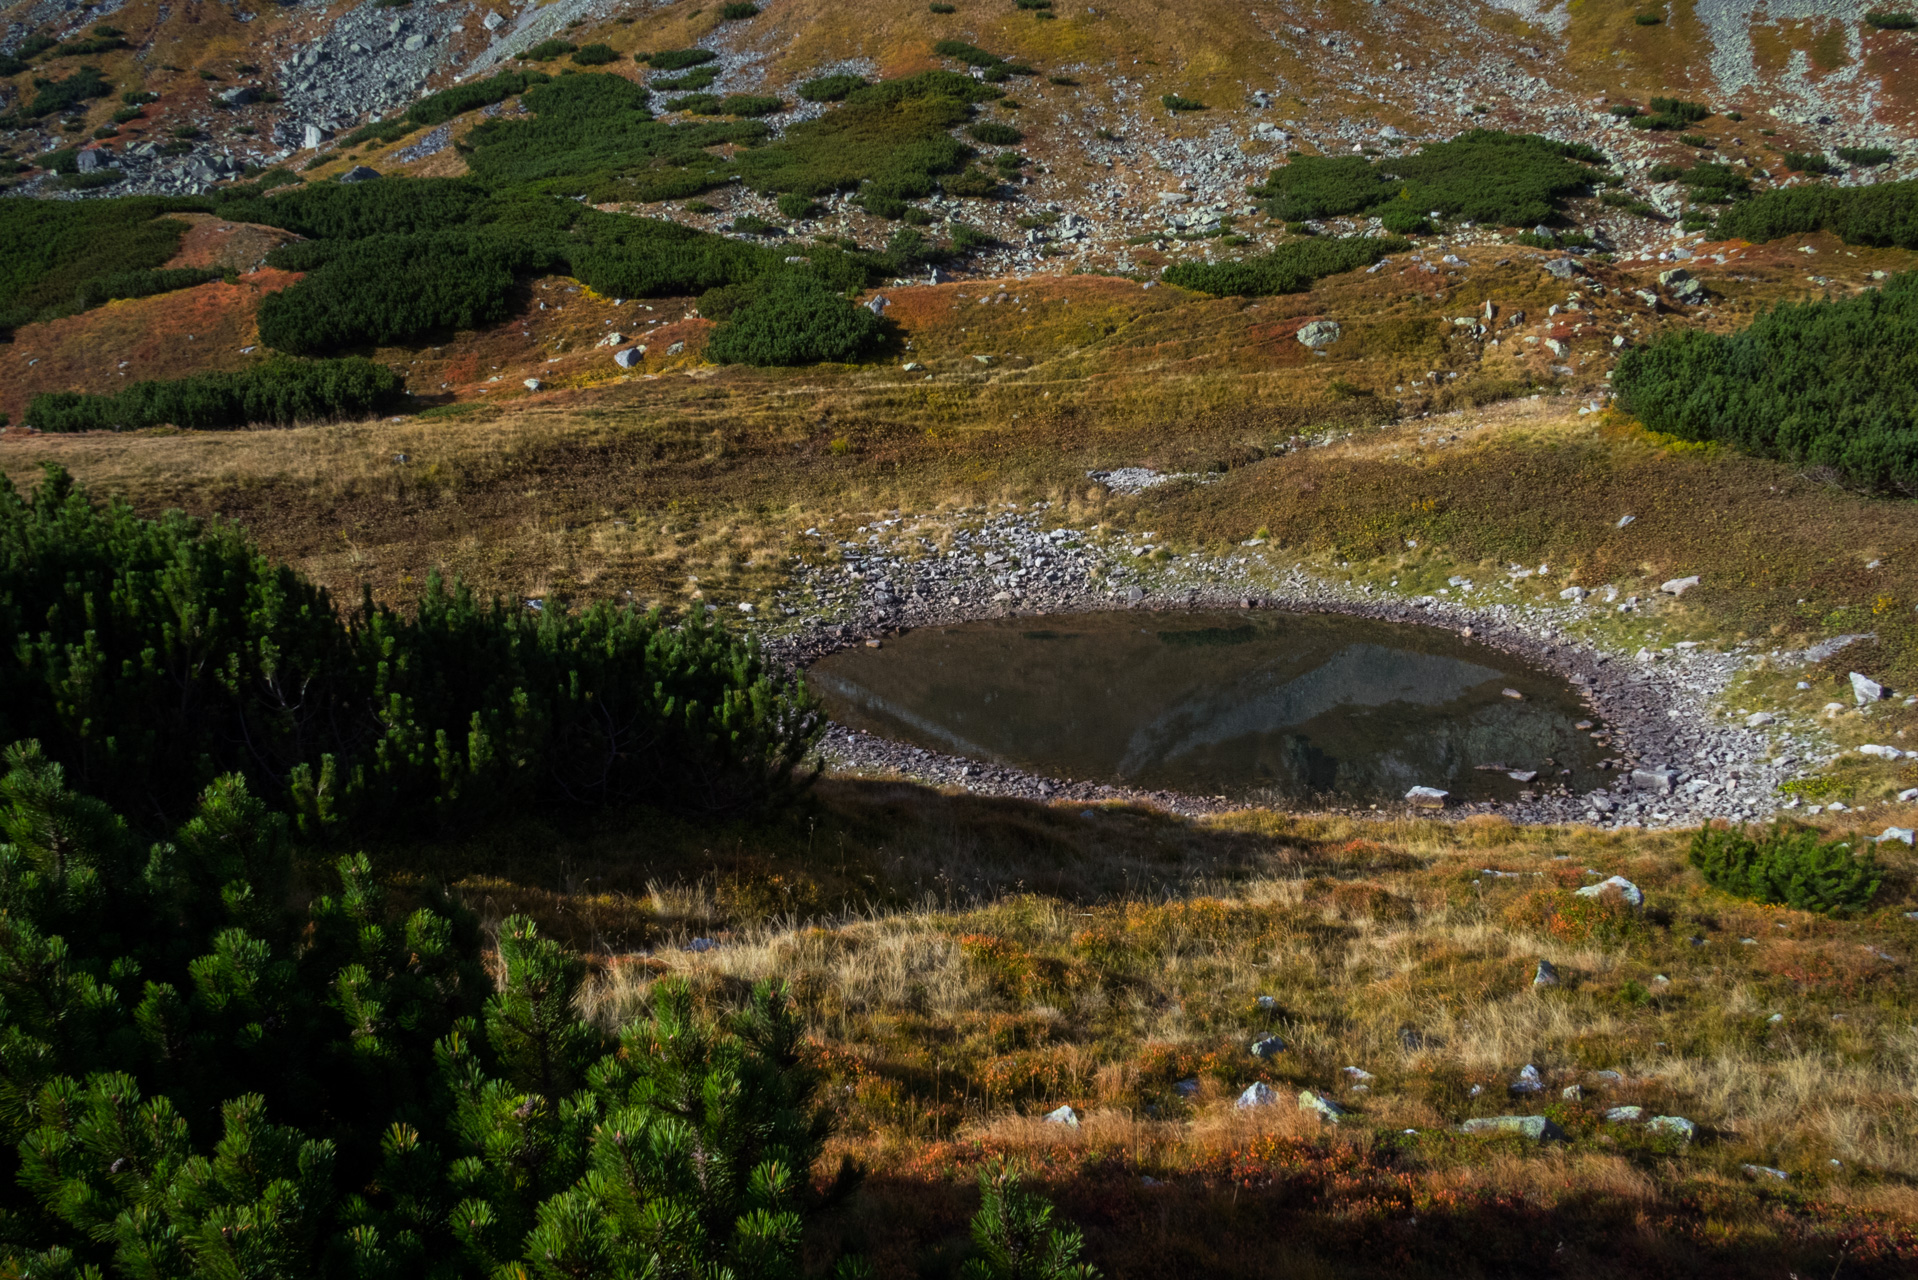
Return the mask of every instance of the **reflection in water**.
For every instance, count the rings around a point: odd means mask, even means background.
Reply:
[[[1352,799],[1396,797],[1413,785],[1438,786],[1471,798],[1512,797],[1521,785],[1485,764],[1539,772],[1538,782],[1591,787],[1596,749],[1573,725],[1584,710],[1568,687],[1508,656],[1440,630],[1330,615],[1114,613],[1048,618],[1042,630],[1028,620],[1008,619],[913,631],[877,650],[860,648],[833,654],[812,667],[808,680],[840,723],[940,750],[1066,777],[1252,799],[1326,795]]]

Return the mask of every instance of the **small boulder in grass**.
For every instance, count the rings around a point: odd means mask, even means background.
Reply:
[[[1070,1105],[1063,1105],[1044,1116],[1045,1122],[1061,1125],[1075,1129],[1080,1127],[1080,1116]]]
[[[1319,1116],[1324,1122],[1338,1124],[1340,1119],[1350,1113],[1347,1108],[1320,1093],[1310,1089],[1301,1091],[1298,1097],[1299,1109]]]
[[[1449,799],[1449,793],[1445,790],[1424,786],[1414,786],[1405,795],[1405,800],[1414,808],[1441,809],[1445,807]]]
[[[1254,1041],[1250,1046],[1250,1051],[1253,1056],[1260,1058],[1269,1058],[1285,1050],[1286,1046],[1285,1042],[1278,1036],[1266,1036]]]
[[[1512,1094],[1530,1094],[1542,1092],[1545,1086],[1541,1074],[1534,1064],[1526,1064],[1508,1088]]]
[[[1575,890],[1575,896],[1598,899],[1605,896],[1608,890],[1616,890],[1619,896],[1630,906],[1635,908],[1642,907],[1644,900],[1643,892],[1634,884],[1621,876],[1614,875],[1601,882]]]
[[[1635,1105],[1622,1105],[1608,1109],[1604,1114],[1604,1119],[1609,1123],[1635,1123],[1641,1121],[1645,1115],[1642,1107]]]
[[[1561,980],[1556,968],[1549,960],[1539,959],[1533,981],[1534,987],[1547,987],[1559,985]]]
[[[1237,1109],[1248,1109],[1269,1106],[1276,1103],[1278,1096],[1265,1082],[1255,1082],[1240,1095],[1235,1104]]]
[[[1523,1116],[1517,1115],[1472,1118],[1461,1125],[1461,1131],[1470,1134],[1514,1134],[1538,1141],[1564,1141],[1567,1137],[1566,1133],[1548,1117],[1541,1115]]]
[[[1789,1173],[1783,1170],[1772,1167],[1755,1164],[1743,1164],[1740,1169],[1748,1176],[1758,1180],[1788,1181],[1790,1177]]]
[[[1682,1141],[1689,1142],[1694,1139],[1696,1128],[1695,1123],[1686,1118],[1674,1116],[1654,1116],[1645,1126],[1647,1132],[1678,1137]]]

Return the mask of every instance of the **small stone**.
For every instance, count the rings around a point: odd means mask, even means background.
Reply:
[[[1506,698],[1514,700],[1523,701],[1525,696],[1522,692],[1516,689],[1507,687],[1501,690],[1501,695]]]
[[[1700,578],[1696,575],[1669,580],[1660,585],[1659,591],[1674,596],[1681,596],[1694,587],[1700,585]]]
[[[1575,890],[1575,896],[1591,898],[1600,898],[1609,890],[1614,890],[1631,906],[1635,908],[1643,905],[1644,895],[1636,885],[1623,877],[1615,875],[1601,882]]]
[[[1611,1108],[1604,1113],[1604,1119],[1610,1123],[1634,1123],[1643,1119],[1644,1112],[1642,1107],[1635,1105],[1625,1105]]]
[[[1549,960],[1541,959],[1537,962],[1537,966],[1533,982],[1534,987],[1546,987],[1560,985],[1560,978],[1556,968]]]
[[[1637,789],[1654,791],[1660,794],[1671,794],[1676,778],[1675,772],[1668,768],[1654,768],[1652,769],[1633,769],[1630,778],[1632,785]]]
[[[1650,1132],[1675,1135],[1687,1142],[1691,1141],[1695,1135],[1696,1125],[1687,1118],[1672,1116],[1656,1116],[1646,1123],[1646,1130]]]
[[[1785,1181],[1789,1180],[1790,1175],[1785,1171],[1772,1167],[1754,1164],[1745,1164],[1740,1167],[1746,1175],[1755,1179]]]
[[[482,20],[482,26],[488,31],[495,31],[505,23],[505,19],[496,12],[488,12]]]
[[[1444,808],[1449,798],[1448,791],[1425,786],[1414,786],[1405,795],[1405,800],[1416,808],[1440,809]]]
[[[1913,828],[1888,827],[1877,838],[1878,842],[1896,841],[1904,843],[1909,846],[1913,846],[1915,838]]]
[[[878,649],[882,647],[882,640],[876,638],[869,639],[864,642],[865,647],[872,649]]]
[[[1329,320],[1319,320],[1309,322],[1301,327],[1296,334],[1297,340],[1302,344],[1315,350],[1329,345],[1339,340],[1342,334],[1341,326],[1337,322]]]
[[[1341,1071],[1347,1078],[1355,1083],[1368,1083],[1376,1079],[1373,1074],[1355,1066],[1347,1066]]]
[[[1176,1082],[1173,1087],[1176,1094],[1181,1097],[1188,1098],[1196,1096],[1200,1087],[1197,1077],[1191,1077]]]
[[[1485,1133],[1512,1133],[1537,1141],[1564,1140],[1567,1134],[1544,1115],[1529,1116],[1505,1115],[1470,1119],[1464,1122],[1460,1131],[1470,1134]]]
[[[1621,516],[1614,527],[1621,529],[1635,522],[1635,515],[1628,514]]]
[[[1747,716],[1745,723],[1748,728],[1760,728],[1776,724],[1776,718],[1773,714],[1766,712],[1756,712]]]
[[[1279,1006],[1276,998],[1269,995],[1262,995],[1256,998],[1256,1006],[1261,1012],[1270,1013],[1276,1012]]]
[[[424,48],[429,38],[426,34],[416,34],[411,36],[404,42],[403,49],[407,52],[417,52]]]
[[[1885,698],[1885,691],[1882,685],[1857,672],[1850,672],[1849,678],[1856,702],[1861,706]]]
[[[1242,1093],[1234,1104],[1237,1109],[1247,1109],[1272,1105],[1278,1100],[1278,1096],[1265,1082],[1255,1082]]]
[[[902,372],[911,373],[924,371],[925,366],[918,362],[908,362],[902,366]]]
[[[330,132],[314,124],[307,124],[303,126],[303,149],[316,149],[332,136]]]
[[[1533,782],[1538,775],[1536,771],[1522,770],[1507,771],[1508,778],[1523,783]]]
[[[241,85],[225,90],[219,96],[219,101],[229,107],[239,107],[249,105],[257,101],[259,96],[258,90],[252,86]]]
[[[1267,1036],[1254,1041],[1250,1046],[1250,1053],[1255,1057],[1262,1058],[1270,1058],[1286,1049],[1286,1043],[1278,1036]]]
[[[1559,594],[1560,599],[1576,602],[1583,601],[1590,592],[1582,586],[1572,586],[1562,590]]]
[[[339,176],[337,182],[344,184],[355,184],[377,179],[381,176],[379,172],[367,166],[357,165]]]
[[[632,368],[638,366],[641,362],[645,349],[644,347],[630,347],[615,352],[614,359],[617,366],[621,368]]]
[[[1320,1093],[1309,1089],[1302,1090],[1298,1096],[1299,1110],[1316,1114],[1325,1122],[1337,1124],[1343,1116],[1350,1114],[1348,1109]]]
[[[685,348],[684,341],[676,341],[669,346],[666,352],[667,356],[674,356],[682,354]]]
[[[1073,1128],[1080,1128],[1080,1116],[1070,1105],[1063,1105],[1043,1117],[1047,1122]]]
[[[717,948],[719,944],[715,939],[704,937],[695,937],[683,949],[690,952],[703,953]]]
[[[530,377],[523,380],[523,385],[530,391],[537,391],[542,389],[542,384],[540,379]]]
[[[1527,1064],[1508,1087],[1510,1092],[1517,1094],[1528,1094],[1541,1092],[1545,1087],[1540,1073],[1535,1065]]]
[[[1565,1100],[1575,1102],[1582,1101],[1584,1094],[1581,1086],[1574,1084],[1561,1089],[1561,1095]]]

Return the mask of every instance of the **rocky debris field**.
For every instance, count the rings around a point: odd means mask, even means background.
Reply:
[[[761,626],[771,654],[799,668],[836,649],[886,638],[908,629],[995,617],[1121,609],[1159,610],[1245,608],[1330,611],[1455,630],[1556,672],[1581,690],[1594,715],[1593,736],[1610,749],[1605,765],[1617,780],[1581,795],[1556,787],[1521,793],[1518,801],[1450,805],[1453,815],[1493,812],[1531,823],[1584,822],[1607,828],[1688,826],[1714,819],[1761,821],[1788,806],[1777,787],[1837,758],[1828,736],[1814,727],[1783,730],[1772,716],[1727,722],[1720,700],[1736,678],[1764,663],[1779,668],[1830,655],[1769,652],[1749,642],[1719,649],[1692,642],[1624,654],[1579,637],[1577,631],[1603,611],[1651,607],[1635,598],[1619,602],[1617,590],[1568,588],[1564,604],[1474,603],[1431,595],[1396,598],[1320,578],[1252,547],[1226,558],[1194,553],[1160,558],[1151,534],[1109,538],[1047,525],[1047,505],[973,512],[937,517],[896,514],[874,520],[849,539],[812,529],[821,554],[804,558]],[[1049,778],[835,727],[822,748],[834,768],[883,771],[990,794],[1063,801],[1140,800],[1185,813],[1234,808],[1223,798],[1134,791],[1084,781]],[[1473,585],[1459,578],[1459,594],[1471,595]]]

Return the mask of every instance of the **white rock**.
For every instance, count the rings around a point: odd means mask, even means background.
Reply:
[[[1636,521],[1636,516],[1628,514],[1621,517],[1616,523],[1616,527],[1621,529]]]
[[[1318,320],[1309,322],[1301,327],[1296,335],[1298,341],[1309,348],[1316,349],[1329,345],[1339,340],[1342,333],[1341,327],[1337,322],[1329,320]]]
[[[505,23],[505,19],[496,12],[488,12],[482,20],[482,26],[488,31],[495,31]]]
[[[1659,588],[1661,592],[1675,596],[1681,596],[1690,589],[1700,584],[1700,578],[1696,575],[1670,580],[1662,584]]]
[[[1069,1105],[1063,1105],[1043,1117],[1047,1122],[1061,1125],[1071,1128],[1080,1128],[1080,1118],[1077,1112]]]
[[[1631,906],[1636,908],[1643,905],[1644,897],[1642,892],[1635,884],[1620,876],[1615,875],[1605,880],[1576,890],[1575,896],[1594,898],[1599,898],[1609,889],[1616,889],[1622,898]]]
[[[1910,828],[1888,827],[1877,838],[1878,842],[1895,841],[1901,842],[1910,846],[1914,845],[1914,829]]]
[[[1376,1077],[1371,1073],[1355,1066],[1348,1066],[1342,1069],[1342,1073],[1349,1079],[1356,1083],[1365,1083],[1373,1081]]]
[[[1534,1064],[1526,1064],[1509,1087],[1510,1092],[1523,1094],[1541,1092],[1545,1087],[1540,1073]]]
[[[1586,588],[1579,586],[1574,586],[1563,589],[1559,594],[1560,599],[1576,602],[1582,601],[1590,594]]]
[[[540,379],[530,377],[523,380],[523,384],[529,391],[538,391],[543,387]]]
[[[902,366],[902,372],[910,373],[923,371],[926,367],[918,362],[908,362]]]
[[[1642,1107],[1634,1105],[1626,1105],[1611,1108],[1605,1112],[1604,1117],[1608,1123],[1628,1123],[1640,1121],[1644,1114]]]
[[[1856,749],[1860,755],[1871,756],[1891,760],[1899,760],[1905,753],[1897,748],[1886,745],[1874,744],[1864,744]]]
[[[1345,1107],[1313,1090],[1302,1090],[1298,1097],[1299,1110],[1317,1114],[1324,1121],[1337,1124],[1341,1118],[1349,1113]]]
[[[1753,1178],[1783,1181],[1789,1180],[1790,1175],[1785,1171],[1771,1167],[1753,1164],[1745,1164],[1740,1167],[1744,1173]]]
[[[1885,698],[1885,691],[1882,685],[1857,672],[1850,672],[1849,677],[1856,702],[1862,705]]]
[[[1405,795],[1405,800],[1415,807],[1436,809],[1444,807],[1449,798],[1449,792],[1440,789],[1424,786],[1414,786]]]
[[[1265,1082],[1255,1082],[1244,1091],[1235,1102],[1235,1108],[1245,1109],[1268,1106],[1276,1103],[1278,1096]]]
[[[1772,725],[1776,723],[1776,717],[1770,713],[1764,712],[1756,712],[1748,715],[1745,722],[1748,728],[1758,728]]]
[[[637,346],[616,351],[614,355],[615,364],[622,368],[632,368],[639,365],[646,348],[642,346]]]
[[[1537,964],[1533,983],[1534,987],[1546,987],[1560,985],[1560,978],[1555,966],[1548,960],[1540,959]]]
[[[1898,793],[1897,799],[1901,802],[1910,803],[1918,800],[1918,787],[1904,790]]]

